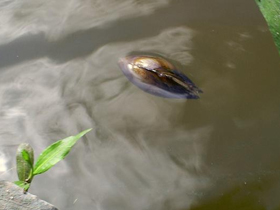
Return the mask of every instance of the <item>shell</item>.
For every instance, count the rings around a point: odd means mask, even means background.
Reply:
[[[149,93],[155,95],[168,98],[176,98],[195,99],[199,99],[199,93],[203,93],[187,76],[175,69],[173,65],[164,59],[160,57],[148,56],[140,55],[142,56],[129,56],[119,59],[119,65],[125,76],[135,85],[144,91]]]

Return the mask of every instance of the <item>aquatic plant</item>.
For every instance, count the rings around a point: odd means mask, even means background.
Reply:
[[[280,55],[280,0],[256,0],[257,3],[262,13],[268,24],[270,30],[273,36],[274,40],[275,43],[278,49]]]
[[[87,129],[74,136],[71,136],[64,139],[58,141],[54,143],[45,149],[40,155],[37,161],[34,166],[34,153],[32,148],[29,144],[25,143],[20,144],[18,148],[16,156],[17,166],[17,172],[19,180],[14,182],[15,184],[24,189],[24,192],[27,192],[29,188],[34,176],[45,172],[51,168],[68,154],[77,141],[92,129]]]

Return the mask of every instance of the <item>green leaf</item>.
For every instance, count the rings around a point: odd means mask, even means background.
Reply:
[[[30,184],[26,182],[22,181],[16,181],[13,183],[20,187],[24,189],[25,191],[29,191],[28,190],[30,186]]]
[[[24,149],[22,152],[22,156],[25,161],[30,164],[31,168],[33,164],[31,159],[30,155],[27,150]]]
[[[29,156],[28,152],[25,150],[22,151],[22,156],[25,161],[29,162],[30,159]]]
[[[69,152],[76,142],[83,136],[91,130],[92,129],[88,129],[83,131],[75,136],[71,136],[66,138],[62,140],[60,140],[54,143],[44,150],[40,155],[36,163],[34,168],[33,175],[37,175],[42,173],[48,170],[56,164],[56,163],[65,158],[65,157]]]
[[[34,155],[32,147],[28,144],[27,143],[24,143],[20,144],[17,150],[16,156],[17,170],[18,177],[20,181],[25,181],[29,178],[31,183],[32,171],[33,169]]]

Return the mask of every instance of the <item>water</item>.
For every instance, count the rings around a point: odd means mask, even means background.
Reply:
[[[134,0],[75,0],[23,1],[5,0],[0,3],[0,139],[0,179],[16,180],[15,154],[18,143],[27,142],[33,146],[36,157],[47,146],[56,140],[75,134],[86,128],[93,128],[92,132],[76,145],[67,158],[45,174],[34,178],[30,191],[61,209],[126,210],[146,210],[256,209],[279,209],[280,183],[279,127],[280,119],[279,67],[280,61],[267,26],[253,1],[231,0],[227,1],[177,0],[138,1]],[[147,94],[133,85],[124,77],[117,64],[118,59],[126,54],[139,52],[161,55],[175,64],[204,91],[200,100],[182,100],[166,99]]]

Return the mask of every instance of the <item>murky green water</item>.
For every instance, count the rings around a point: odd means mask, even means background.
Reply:
[[[66,1],[62,0],[36,1],[29,0],[17,1],[8,0],[0,3],[0,146],[0,179],[16,181],[15,154],[18,143],[29,142],[33,147],[37,156],[48,144],[92,126],[93,131],[79,143],[65,160],[45,174],[35,177],[30,192],[56,205],[59,209],[150,210],[250,209],[255,210],[264,209],[275,210],[280,209],[280,108],[280,70],[280,59],[266,24],[253,0],[249,1],[235,0],[224,1],[176,0],[139,1],[135,0],[78,0]],[[175,64],[204,91],[199,100],[178,100],[162,98],[147,94],[131,84],[122,73],[117,64],[119,58],[131,52],[159,54]]]

